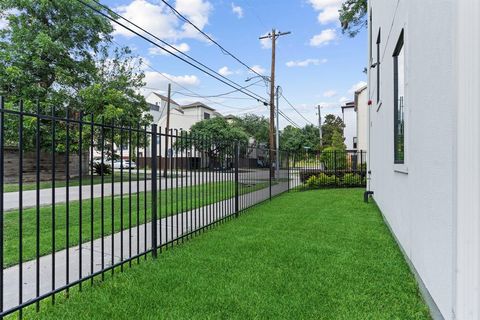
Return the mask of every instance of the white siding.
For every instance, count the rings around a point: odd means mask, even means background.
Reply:
[[[353,143],[354,136],[355,138],[357,134],[357,124],[356,113],[353,107],[350,108],[344,108],[342,112],[342,115],[345,126],[344,133],[345,140],[345,144],[347,148],[347,150],[354,150]]]
[[[376,105],[370,106],[371,133],[368,167],[372,171],[370,186],[375,193],[374,197],[394,233],[445,319],[453,319],[454,283],[454,201],[454,174],[455,156],[454,152],[456,88],[454,66],[455,0],[371,0],[369,4],[373,14],[372,33],[375,39],[381,26],[381,106]],[[406,149],[406,166],[394,165],[393,94],[393,53],[402,29],[404,30],[405,69],[405,98],[407,126],[405,139]],[[369,69],[369,98],[376,102],[376,69]],[[373,50],[373,60],[376,61],[376,50]]]
[[[368,90],[366,89],[358,93],[356,100],[357,106],[356,104],[357,132],[356,134],[357,138],[357,149],[364,151],[368,149],[368,107],[369,109],[368,102]]]
[[[457,181],[456,204],[457,211],[456,230],[457,237],[456,244],[456,295],[455,314],[458,319],[480,319],[480,207],[480,110],[479,106],[480,96],[480,2],[476,0],[464,0],[458,1],[457,22],[458,20],[457,39],[459,50],[457,57],[458,71],[458,84],[457,123],[458,129],[456,141],[457,149]]]

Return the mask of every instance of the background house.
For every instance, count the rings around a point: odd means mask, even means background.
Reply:
[[[366,85],[355,92],[354,109],[356,113],[356,146],[357,150],[361,150],[366,151],[368,148],[368,91]]]
[[[368,110],[370,137],[368,154],[369,188],[411,266],[435,319],[480,319],[480,232],[480,112],[478,106],[480,95],[480,2],[471,0],[456,1],[452,0],[369,0],[369,47],[368,96],[372,103]]]
[[[345,144],[348,150],[357,150],[357,116],[355,110],[355,102],[349,102],[341,107],[342,113],[342,119],[345,125],[344,134],[345,140]]]

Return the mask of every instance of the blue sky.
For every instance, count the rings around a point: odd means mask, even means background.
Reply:
[[[274,27],[281,31],[291,31],[292,34],[279,38],[277,49],[277,84],[282,86],[284,95],[310,122],[317,123],[315,107],[321,103],[324,107],[322,113],[340,113],[340,106],[344,101],[353,99],[353,89],[367,79],[362,71],[367,62],[367,39],[365,30],[353,39],[342,35],[336,13],[342,0],[285,0],[281,1],[265,0],[170,0],[171,4],[207,33],[246,63],[269,75],[271,51],[268,45],[259,41],[258,37],[267,33]],[[248,85],[244,80],[253,75],[248,70],[179,20],[158,0],[103,0],[103,3],[200,61],[238,83]],[[128,45],[146,61],[145,68],[148,91],[166,92],[167,78],[171,78],[200,95],[213,95],[231,91],[230,87],[220,83],[174,57],[161,54],[149,44],[137,37],[133,37],[125,30],[117,29],[114,40],[123,45]],[[183,95],[192,93],[174,85],[174,99],[181,103],[185,103],[200,100],[214,107],[223,114],[242,114],[246,112],[267,115],[268,109],[257,102],[238,93],[225,97],[204,100]],[[301,127],[308,123],[290,108],[282,99],[279,107]],[[268,99],[266,89],[261,82],[249,88]],[[281,119],[281,128],[288,123]]]

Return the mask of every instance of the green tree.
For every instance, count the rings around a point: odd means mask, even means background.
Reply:
[[[332,146],[332,139],[335,132],[339,132],[342,137],[343,135],[345,125],[343,121],[340,117],[331,114],[327,114],[329,115],[326,115],[325,120],[322,126],[323,146],[325,147]]]
[[[311,150],[317,151],[320,150],[320,145],[319,130],[317,126],[311,125],[306,125],[303,129],[302,127],[302,131],[304,138],[304,146],[306,146]]]
[[[80,2],[65,0],[1,0],[0,5],[0,11],[8,21],[8,26],[0,31],[0,94],[5,95],[12,99],[27,99],[45,101],[60,104],[69,104],[77,91],[93,82],[96,69],[94,54],[100,50],[102,43],[110,43],[113,30],[111,23],[105,18],[87,9]],[[94,5],[94,1],[89,1]]]
[[[235,118],[234,123],[246,133],[249,137],[254,139],[253,144],[255,146],[262,145],[260,144],[268,145],[269,141],[269,122],[267,118],[254,114],[247,114],[243,116]]]
[[[209,167],[213,169],[214,162],[219,160],[221,156],[232,155],[234,149],[232,148],[237,142],[244,146],[248,143],[248,136],[242,129],[237,126],[229,124],[223,117],[213,117],[215,118],[206,119],[196,123],[190,128],[189,138],[182,139],[178,139],[174,146],[176,148],[180,150],[188,150],[193,147],[198,151],[207,154],[208,158],[214,160],[209,162]]]
[[[7,97],[6,108],[17,108],[20,100],[24,102],[24,111],[34,111],[39,101],[40,114],[51,114],[55,108],[55,116],[68,117],[78,120],[81,112],[87,115],[85,119],[90,122],[89,112],[95,114],[94,122],[104,121],[108,124],[113,123],[119,126],[135,126],[148,124],[149,118],[144,115],[147,108],[145,100],[138,92],[143,85],[144,74],[139,65],[139,59],[133,56],[128,48],[113,49],[112,38],[113,27],[109,20],[95,13],[77,1],[61,0],[1,0],[0,5],[0,15],[8,20],[8,25],[0,31],[0,95]],[[56,129],[56,143],[57,151],[64,151],[67,127],[72,141],[70,144],[73,152],[78,149],[79,130],[77,125],[58,122]],[[41,148],[48,148],[52,145],[51,136],[51,121],[41,120]],[[7,130],[10,134],[5,139],[14,145],[17,141],[18,117],[6,117]],[[36,118],[25,117],[24,122],[25,136],[34,136],[36,125]],[[34,147],[35,139],[27,139],[23,147],[28,150]],[[88,126],[82,129],[87,138],[91,135]],[[112,139],[110,132],[103,132],[107,142]],[[119,143],[120,136],[117,131],[112,142]],[[97,142],[101,133],[96,129],[95,135]],[[99,6],[94,0],[87,0],[93,6]],[[137,140],[134,135],[132,142]]]
[[[280,149],[291,152],[296,152],[303,149],[304,145],[304,137],[301,129],[288,125],[281,131],[280,140]]]
[[[340,20],[342,28],[342,32],[347,34],[351,37],[355,37],[361,30],[367,26],[368,22],[366,17],[368,9],[368,5],[367,0],[345,0],[343,3],[339,12],[340,16]]]
[[[344,151],[346,150],[346,146],[344,142],[345,141],[345,137],[338,131],[335,131],[332,137],[332,147],[340,151]]]

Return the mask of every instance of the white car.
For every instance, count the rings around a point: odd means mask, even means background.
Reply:
[[[114,160],[113,168],[116,169],[134,169],[137,167],[135,162],[134,161],[126,160],[116,160],[115,162]]]

